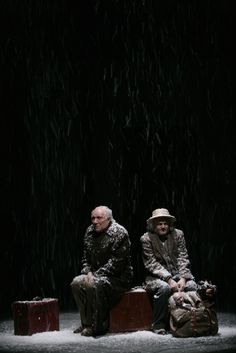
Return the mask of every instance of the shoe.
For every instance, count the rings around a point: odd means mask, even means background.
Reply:
[[[74,330],[73,333],[78,334],[76,333],[81,333],[83,331],[83,327],[81,325],[80,327]]]
[[[167,333],[165,329],[163,328],[159,328],[161,329],[153,329],[153,332],[160,335],[166,335]]]
[[[91,327],[85,327],[81,332],[81,336],[93,336],[93,331]]]
[[[105,330],[96,331],[94,334],[94,336],[102,336],[107,334],[108,330],[109,329],[103,329]]]

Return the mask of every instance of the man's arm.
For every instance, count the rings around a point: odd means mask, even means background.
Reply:
[[[87,274],[92,271],[91,267],[92,268],[88,258],[88,252],[87,250],[88,246],[87,241],[88,243],[88,232],[90,228],[90,226],[86,231],[84,237],[83,255],[82,258],[82,265],[81,274]]]
[[[177,232],[177,236],[178,256],[178,260],[177,258],[178,264],[179,273],[181,277],[182,278],[186,280],[193,279],[194,279],[190,269],[190,263],[188,254],[185,241],[184,234],[181,230],[176,230]]]

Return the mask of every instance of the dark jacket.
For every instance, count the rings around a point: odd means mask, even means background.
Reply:
[[[121,287],[121,289],[126,289],[130,288],[133,277],[133,269],[131,265],[130,244],[129,236],[127,230],[122,226],[113,220],[107,230],[100,233],[96,233],[92,225],[87,228],[84,239],[84,248],[82,264],[83,265],[81,273],[86,274],[90,271],[96,276],[103,276],[107,277],[113,286]]]

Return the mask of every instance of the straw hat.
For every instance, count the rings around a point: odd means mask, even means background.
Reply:
[[[176,218],[174,216],[170,215],[169,211],[167,209],[163,208],[158,208],[160,209],[156,209],[152,212],[152,216],[147,220],[147,223],[151,222],[155,219],[162,218],[170,219],[168,220],[172,222],[170,223],[174,223],[176,220]]]

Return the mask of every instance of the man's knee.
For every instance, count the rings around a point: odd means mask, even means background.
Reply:
[[[159,297],[160,295],[163,296],[167,296],[167,297],[171,295],[171,290],[170,286],[166,283],[165,283],[158,289],[157,293],[158,291]]]
[[[185,287],[185,291],[196,291],[197,289],[197,285],[195,281],[191,280],[190,280],[188,281],[187,282]]]
[[[75,289],[91,287],[91,283],[86,280],[86,275],[78,275],[80,276],[76,276],[71,283],[72,290]]]
[[[153,281],[147,284],[146,289],[150,294],[157,295],[158,297],[164,295],[168,296],[171,295],[171,289],[169,285],[165,282],[160,280],[156,280],[158,281]]]

